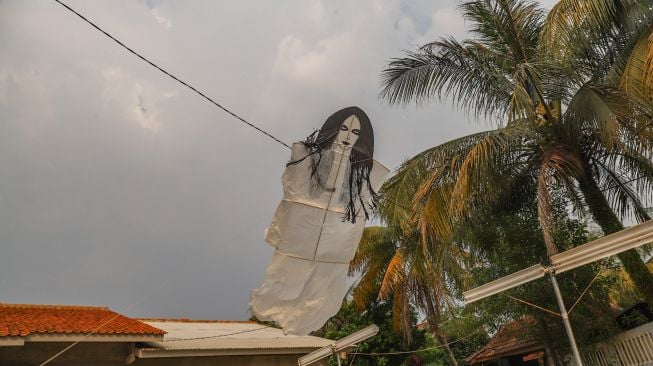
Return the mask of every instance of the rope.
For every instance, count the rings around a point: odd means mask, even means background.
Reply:
[[[542,307],[523,300],[513,297],[509,295],[502,294],[502,295],[507,297],[516,301],[543,311],[554,315],[559,317],[562,315],[561,314],[551,310]]]
[[[142,60],[174,80],[185,86],[225,112],[254,129],[286,147],[291,148],[290,146],[273,135],[241,117],[235,113],[223,106],[188,83],[180,79],[140,54],[117,39],[81,14],[59,0],[53,0],[74,14],[99,31],[122,47]]]
[[[113,321],[122,314],[117,313],[107,321],[103,323],[99,326],[83,336],[48,359],[40,364],[39,366],[43,366],[46,365],[56,358],[70,349],[85,339],[98,331]]]
[[[353,354],[353,356],[349,364],[349,366],[352,366],[354,362],[354,361],[356,358],[357,354],[356,353],[355,355],[356,349],[357,351],[360,346],[360,342],[359,345],[358,343],[354,349],[354,353],[349,353],[352,354]]]
[[[38,366],[44,366],[72,348],[85,339],[94,334],[98,332],[98,331],[112,322],[123,314],[115,312],[117,313],[106,321],[90,332],[85,334],[79,338],[74,342],[40,364]],[[163,283],[158,286],[150,291],[145,293],[138,301],[132,303],[123,310],[126,311],[142,303],[154,294],[167,287],[170,286],[170,283]]]
[[[602,271],[601,269],[596,275],[590,282],[585,289],[580,295],[578,298],[568,311],[568,313],[569,315],[572,311],[581,300],[583,297],[585,295],[592,285],[598,278]]]

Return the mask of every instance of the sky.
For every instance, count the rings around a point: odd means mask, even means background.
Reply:
[[[282,193],[280,179],[290,150],[237,120],[131,54],[52,0],[0,0],[0,181],[0,302],[107,306],[116,311],[135,317],[183,317],[199,319],[248,319],[249,292],[261,283],[273,250],[262,239]],[[230,109],[289,144],[307,136],[333,112],[355,104],[367,112],[375,129],[375,158],[392,170],[415,154],[442,142],[491,127],[487,122],[471,120],[446,101],[434,101],[425,105],[391,106],[378,98],[381,71],[391,58],[441,36],[466,37],[465,25],[457,10],[457,1],[307,0],[289,1],[63,0],[117,38]]]

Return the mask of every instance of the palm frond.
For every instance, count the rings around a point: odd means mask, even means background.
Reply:
[[[473,197],[486,197],[490,199],[495,196],[501,187],[497,185],[497,180],[493,179],[505,166],[519,163],[519,152],[525,139],[532,136],[533,131],[521,125],[511,125],[511,126],[495,130],[488,133],[474,145],[464,157],[459,169],[457,180],[452,192],[452,210],[454,214],[460,215],[471,205]]]
[[[398,239],[396,230],[386,227],[367,227],[364,231],[356,253],[352,261],[350,262],[349,273],[351,275],[362,274],[353,291],[353,299],[357,309],[363,310],[376,298],[387,267],[395,252]]]
[[[653,161],[650,157],[650,154],[646,155],[634,144],[626,142],[619,142],[612,151],[605,151],[595,147],[594,154],[589,155],[590,160],[594,167],[594,178],[598,183],[605,196],[617,214],[624,218],[634,215],[637,220],[647,220],[648,214],[644,208],[644,203],[650,202],[653,189]]]
[[[631,98],[645,105],[651,105],[653,102],[653,25],[651,25],[648,30],[642,33],[632,51],[621,74],[620,86]]]
[[[435,98],[450,98],[457,107],[476,117],[485,117],[500,116],[506,111],[510,98],[511,84],[508,78],[511,70],[504,70],[506,60],[505,56],[494,54],[476,43],[464,44],[452,39],[442,39],[424,46],[416,52],[408,52],[406,57],[392,60],[382,72],[382,90],[379,96],[392,104],[406,104],[413,101],[420,103]]]
[[[564,115],[564,126],[569,137],[575,140],[588,133],[599,135],[602,143],[609,151],[615,144],[628,130],[635,131],[637,124],[637,115],[641,113],[625,94],[619,90],[608,86],[587,84],[580,89],[571,101]]]
[[[387,299],[392,294],[394,290],[401,286],[405,276],[404,271],[406,265],[404,258],[403,252],[401,249],[396,251],[394,255],[388,264],[384,274],[383,280],[381,282],[378,294],[378,299]]]
[[[552,208],[551,197],[549,191],[557,185],[565,187],[573,187],[573,180],[580,178],[583,174],[583,170],[582,163],[569,147],[560,144],[556,144],[548,147],[542,154],[539,170],[537,192],[538,217],[543,234],[547,251],[550,256],[558,253],[558,249],[553,238],[553,225],[554,221],[552,217],[553,212]]]
[[[519,64],[532,58],[532,53],[537,43],[538,35],[542,25],[543,11],[536,2],[512,0],[496,0],[492,1],[467,1],[459,5],[464,17],[470,24],[470,32],[485,45],[513,59]]]
[[[574,48],[574,43],[578,43],[589,37],[589,32],[602,32],[612,27],[618,16],[618,12],[628,0],[559,0],[549,12],[545,21],[541,35],[540,43],[545,49],[545,53],[562,58],[568,58],[564,53]]]
[[[410,289],[406,287],[402,287],[395,290],[393,294],[392,313],[392,327],[395,332],[403,335],[406,342],[410,344],[412,341],[411,321],[410,316],[412,307],[409,300],[410,296]]]
[[[426,196],[430,187],[455,181],[463,159],[476,144],[494,131],[486,131],[461,137],[426,150],[405,162],[398,168],[396,172],[383,186],[380,191],[382,198],[379,211],[381,219],[390,226],[404,227],[407,223],[412,223],[414,216],[420,213],[417,201]],[[409,225],[405,230],[410,232],[413,228]],[[517,124],[510,127],[517,128]],[[426,193],[419,193],[425,189]]]
[[[641,201],[639,196],[632,187],[628,185],[629,177],[625,177],[621,176],[616,172],[608,167],[601,161],[595,160],[593,163],[598,167],[602,174],[600,184],[607,188],[603,191],[606,198],[615,212],[622,218],[627,218],[632,215],[640,222],[646,221],[650,218],[644,206]]]

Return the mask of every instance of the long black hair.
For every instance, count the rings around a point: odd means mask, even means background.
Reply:
[[[328,117],[319,131],[310,135],[302,143],[311,150],[308,155],[302,158],[288,163],[287,165],[297,164],[310,156],[319,155],[312,167],[311,177],[314,179],[324,151],[330,149],[340,130],[341,126],[348,117],[355,116],[360,122],[360,133],[351,151],[349,158],[351,164],[347,183],[349,195],[343,220],[355,223],[358,212],[361,208],[365,215],[365,219],[369,218],[369,210],[374,209],[377,196],[370,182],[370,175],[373,165],[374,139],[373,129],[370,120],[363,110],[355,106],[351,106],[340,110]],[[364,202],[364,189],[368,190],[370,202]]]

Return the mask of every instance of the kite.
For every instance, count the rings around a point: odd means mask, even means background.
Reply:
[[[358,107],[348,107],[333,114],[325,122],[321,129],[302,142],[293,143],[291,157],[282,176],[283,195],[265,235],[266,242],[274,247],[275,251],[264,280],[260,287],[252,291],[250,302],[251,309],[259,320],[274,321],[281,326],[285,334],[305,335],[320,328],[328,319],[337,313],[347,292],[346,280],[349,264],[356,252],[366,221],[374,208],[376,193],[389,171],[373,159],[374,143],[373,130],[368,116]]]

